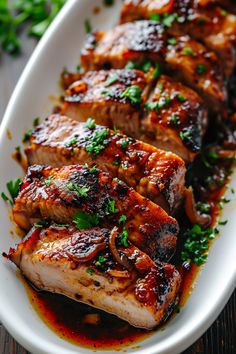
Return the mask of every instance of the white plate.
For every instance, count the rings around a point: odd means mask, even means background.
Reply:
[[[1,126],[0,137],[0,191],[4,191],[6,182],[22,175],[22,171],[11,158],[11,154],[15,147],[21,144],[23,132],[31,127],[33,118],[38,116],[43,117],[50,113],[53,104],[48,97],[59,92],[58,79],[63,67],[75,68],[79,61],[80,50],[85,37],[84,23],[85,19],[90,18],[94,28],[104,29],[112,26],[117,22],[121,2],[116,0],[116,5],[109,9],[105,9],[97,15],[91,15],[94,5],[101,5],[102,1],[73,0],[68,2],[48,31],[36,49],[23,74],[12,97]],[[223,308],[230,296],[236,284],[236,239],[235,235],[236,227],[236,200],[233,200],[225,209],[223,218],[229,219],[228,224],[222,228],[222,232],[211,249],[209,257],[191,296],[179,314],[167,324],[164,330],[158,331],[152,336],[141,343],[139,349],[127,348],[127,352],[149,354],[167,353],[172,354],[178,353],[185,349],[201,336],[216,318]],[[92,350],[81,348],[62,340],[47,327],[40,319],[30,304],[24,288],[17,278],[14,267],[1,257],[0,282],[1,286],[0,297],[0,311],[1,321],[18,342],[35,354],[57,354],[92,353]],[[10,233],[12,225],[9,219],[9,213],[3,201],[0,201],[0,223],[1,227],[0,246],[0,252],[7,251],[15,242]],[[9,128],[12,134],[12,140],[7,139],[6,128]],[[236,188],[236,174],[233,178],[232,187]],[[97,352],[102,354],[103,350]],[[107,351],[111,353],[115,351]]]

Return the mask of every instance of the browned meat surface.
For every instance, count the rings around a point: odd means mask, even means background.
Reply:
[[[93,124],[88,129],[87,124],[79,123],[71,119],[64,116],[52,115],[36,128],[30,139],[30,145],[26,150],[26,154],[30,165],[35,164],[49,165],[53,167],[63,167],[64,165],[88,163],[90,167],[95,163],[101,170],[109,172],[113,177],[117,177],[132,187],[143,196],[147,197],[159,205],[167,211],[173,213],[180,206],[184,193],[185,165],[182,159],[170,152],[163,151],[137,140],[129,138],[125,135],[118,132],[114,132],[103,127]],[[103,131],[107,132],[106,143],[101,151],[95,156],[86,150],[86,146],[93,140],[95,136],[100,136]],[[88,120],[88,122],[94,123],[94,121]]]
[[[226,75],[231,76],[234,70],[236,63],[236,16],[228,13],[220,7],[213,4],[202,4],[195,0],[181,0],[161,1],[146,0],[142,1],[132,0],[126,0],[123,6],[121,16],[121,22],[128,22],[143,19],[154,19],[158,22],[166,24],[173,30],[180,33],[185,33],[205,44],[210,49],[214,51],[219,56]],[[167,15],[175,16],[174,18]]]
[[[187,35],[182,35],[170,33],[164,26],[154,21],[148,21],[144,20],[131,23],[127,23],[116,27],[106,32],[96,32],[88,36],[88,39],[82,52],[81,61],[85,70],[119,68],[123,68],[130,61],[140,64],[144,61],[148,59],[156,63],[162,64],[164,69],[173,74],[175,78],[181,81],[197,91],[205,100],[210,109],[218,112],[222,107],[227,98],[227,93],[220,66],[214,53],[209,51],[201,44],[192,39]]]
[[[169,77],[162,75],[158,81],[155,89],[146,104],[146,115],[142,122],[142,126],[143,136],[141,136],[141,140],[148,142],[153,145],[170,151],[174,151],[186,161],[192,161],[201,148],[202,144],[202,140],[207,126],[207,113],[202,101],[195,92],[179,83],[172,80]]]
[[[111,228],[125,218],[124,226],[130,241],[154,258],[165,260],[170,258],[174,254],[176,243],[176,236],[178,232],[178,225],[175,219],[169,217],[165,211],[154,203],[143,197],[134,190],[121,181],[113,178],[107,173],[102,172],[95,168],[91,169],[78,165],[64,167],[60,169],[35,165],[28,169],[28,172],[21,186],[19,194],[15,201],[13,209],[13,217],[15,222],[23,229],[28,230],[33,225],[41,219],[54,221],[58,223],[64,223],[73,222],[81,228],[90,225],[99,225]]]
[[[89,230],[79,231],[74,226],[62,227],[55,225],[41,229],[33,228],[22,242],[18,246],[16,250],[11,250],[8,257],[19,267],[24,275],[36,286],[40,289],[65,295],[77,301],[83,302],[116,315],[134,326],[150,329],[164,321],[171,312],[177,300],[180,284],[180,275],[173,265],[165,264],[155,264],[147,255],[128,243],[124,246],[120,235],[116,229],[111,230],[95,228]],[[116,240],[118,245],[113,246]]]
[[[88,117],[93,117],[97,123],[111,128],[116,127],[129,132],[130,135],[136,135],[139,129],[140,110],[147,97],[150,87],[147,76],[142,71],[123,69],[124,70],[97,71],[87,72],[80,80],[73,83],[67,90],[64,98],[65,102],[63,113],[72,118],[82,121],[86,121]],[[132,96],[132,90],[137,93],[137,97]]]

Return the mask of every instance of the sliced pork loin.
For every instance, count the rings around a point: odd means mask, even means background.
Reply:
[[[76,119],[85,120],[89,117],[93,117],[97,123],[111,128],[116,127],[128,132],[133,136],[139,131],[139,125],[141,110],[140,110],[147,98],[147,95],[150,89],[150,83],[148,77],[142,71],[123,69],[124,70],[96,71],[91,71],[82,76],[80,80],[73,83],[67,90],[64,98],[65,104],[63,111],[64,114]],[[134,91],[132,95],[132,90]]]
[[[103,127],[96,125],[91,119],[85,123],[79,123],[65,116],[52,115],[36,128],[30,139],[30,145],[25,151],[30,165],[35,164],[49,165],[53,167],[62,167],[66,165],[87,163],[91,167],[95,164],[102,170],[110,173],[113,177],[117,177],[132,187],[143,196],[147,197],[162,207],[168,212],[174,213],[181,204],[184,193],[185,174],[186,170],[183,160],[173,153],[161,150],[137,140],[128,138],[127,136],[118,132],[114,132]],[[97,136],[101,136],[103,131],[107,132],[105,143],[100,153],[95,155],[90,153],[86,148],[91,140]]]
[[[140,139],[162,149],[173,151],[180,156],[186,161],[193,161],[196,155],[201,150],[203,138],[206,131],[208,120],[207,112],[201,99],[194,91],[173,80],[166,76],[162,75],[157,82],[155,89],[146,103],[146,113],[142,122],[141,130],[143,133]]]
[[[73,221],[75,224],[90,225],[100,225],[110,228],[125,219],[124,225],[129,236],[129,240],[145,252],[155,259],[167,260],[172,256],[175,251],[178,229],[177,221],[171,217],[161,208],[149,200],[143,197],[134,190],[121,181],[113,178],[107,173],[102,172],[95,168],[90,169],[79,165],[67,166],[60,169],[35,165],[28,169],[28,172],[21,186],[19,194],[15,201],[13,209],[13,216],[14,220],[19,226],[25,230],[29,230],[32,225],[41,220],[50,220],[60,223],[68,223]]]
[[[214,53],[209,51],[201,44],[192,39],[187,35],[181,35],[172,33],[161,24],[154,21],[143,20],[135,22],[123,24],[105,32],[95,32],[89,35],[82,51],[81,62],[85,70],[92,70],[116,68],[124,68],[130,60],[140,65],[143,61],[148,59],[156,63],[163,65],[163,68],[173,74],[175,78],[181,81],[197,91],[205,100],[210,110],[216,111],[223,109],[227,96],[227,91],[222,72],[217,57]]]
[[[81,231],[72,226],[65,227],[54,225],[44,228],[33,228],[22,242],[18,246],[16,250],[11,249],[8,256],[21,270],[24,275],[36,286],[40,289],[65,295],[77,301],[83,302],[113,314],[127,321],[133,326],[151,329],[165,320],[171,312],[178,298],[181,278],[175,267],[169,264],[154,263],[147,255],[128,243],[123,247],[121,235],[116,228],[112,230],[95,228]]]
[[[181,0],[159,1],[146,0],[142,1],[130,0],[125,0],[123,6],[121,14],[121,22],[123,23],[143,19],[148,19],[152,18],[159,22],[166,23],[171,29],[178,33],[185,33],[205,44],[209,49],[214,51],[221,60],[222,66],[226,75],[231,76],[236,65],[236,16],[228,13],[220,7],[213,3],[202,4],[197,0]],[[174,18],[168,17],[168,15],[174,15]]]

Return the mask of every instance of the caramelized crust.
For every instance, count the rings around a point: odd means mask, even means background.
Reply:
[[[174,151],[186,161],[192,161],[201,148],[202,140],[206,130],[207,124],[207,112],[200,97],[193,91],[179,83],[172,80],[169,77],[162,75],[158,81],[155,89],[146,104],[146,116],[142,122],[142,130],[144,133],[140,140],[148,142],[153,145],[170,151]]]
[[[123,69],[124,70],[96,71],[91,71],[82,76],[80,80],[73,83],[67,90],[64,98],[65,104],[62,113],[77,120],[86,121],[88,117],[93,117],[97,123],[111,128],[115,127],[129,132],[130,135],[136,135],[139,129],[140,109],[147,98],[147,95],[150,89],[150,85],[148,79],[142,71]],[[126,91],[134,86],[141,90],[138,102],[134,102],[126,96],[124,96]]]
[[[155,204],[140,195],[121,181],[112,179],[109,174],[100,171],[77,165],[64,167],[60,169],[34,165],[28,169],[27,175],[21,186],[19,195],[16,199],[13,209],[13,217],[15,222],[22,228],[27,230],[36,222],[41,219],[51,220],[60,223],[67,223],[76,220],[76,216],[79,211],[91,216],[92,222],[111,229],[115,225],[119,225],[119,220],[122,215],[126,215],[126,220],[125,225],[128,231],[130,241],[154,258],[164,260],[168,259],[174,254],[176,243],[176,236],[178,232],[178,225],[175,219],[169,217],[165,211]]]
[[[123,24],[105,32],[95,32],[89,36],[82,52],[81,61],[85,70],[92,70],[116,68],[123,68],[130,61],[140,64],[147,59],[163,65],[164,69],[174,74],[176,79],[180,80],[184,83],[196,90],[199,94],[203,96],[210,109],[217,111],[222,108],[223,104],[227,98],[227,93],[220,67],[218,64],[216,55],[212,52],[210,52],[201,44],[195,41],[186,35],[181,35],[173,33],[165,29],[164,26],[153,21],[138,21],[136,22]]]
[[[170,264],[156,264],[145,254],[130,244],[125,248],[120,245],[116,248],[121,257],[125,257],[131,267],[129,271],[116,262],[109,248],[109,230],[96,228],[84,231],[80,231],[71,226],[65,228],[55,225],[43,229],[32,229],[26,238],[18,246],[16,250],[11,250],[8,256],[21,270],[24,275],[36,286],[40,289],[63,294],[77,301],[83,302],[116,315],[125,320],[134,326],[150,329],[161,323],[169,315],[177,300],[181,280],[178,271]],[[101,251],[94,252],[102,242],[105,248]],[[103,260],[102,264],[99,259]]]
[[[157,21],[163,21],[163,17],[167,14],[175,14],[177,19],[172,22],[170,22],[171,30],[181,33],[185,33],[202,42],[210,49],[214,51],[220,57],[226,76],[232,76],[236,61],[236,51],[235,47],[236,43],[236,16],[229,14],[220,7],[216,6],[213,1],[205,4],[196,0],[180,0],[160,1],[146,0],[142,1],[130,0],[126,0],[124,3],[121,14],[121,23],[144,19],[149,19],[158,14]]]
[[[159,205],[167,211],[172,213],[176,211],[180,205],[184,194],[185,165],[182,159],[170,152],[163,151],[137,140],[128,138],[127,136],[119,132],[115,133],[111,130],[107,130],[106,144],[101,152],[95,156],[86,151],[86,145],[91,137],[105,128],[97,126],[92,129],[87,128],[85,124],[79,123],[64,116],[52,115],[36,128],[30,139],[30,146],[25,150],[29,164],[37,164],[50,165],[53,167],[61,167],[72,164],[81,164],[88,163],[89,167],[95,163],[102,170],[110,173],[113,177],[117,177],[132,187],[143,196],[147,197]],[[67,143],[73,140],[77,136],[76,142],[68,147]]]

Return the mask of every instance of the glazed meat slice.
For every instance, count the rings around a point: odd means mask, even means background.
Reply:
[[[127,321],[133,326],[150,329],[158,325],[167,318],[177,301],[181,278],[175,267],[169,264],[155,264],[148,256],[132,245],[123,246],[117,230],[100,229],[96,228],[89,230],[80,231],[70,225],[68,228],[52,225],[46,228],[40,229],[33,228],[26,237],[18,246],[16,250],[11,250],[8,256],[21,270],[24,275],[36,286],[40,289],[65,295],[77,301],[83,302],[92,306],[113,314]],[[118,245],[113,251],[113,241],[117,234]]]
[[[163,65],[164,69],[173,74],[175,78],[181,81],[197,91],[205,100],[210,109],[218,112],[227,98],[227,94],[226,89],[218,59],[214,53],[209,51],[201,44],[192,39],[187,35],[173,34],[162,25],[156,22],[143,20],[131,23],[127,23],[116,27],[106,32],[97,32],[90,34],[82,52],[81,61],[85,70],[117,68],[122,68],[131,61],[140,64],[147,59]]]
[[[148,83],[148,79],[142,71],[123,69],[124,70],[97,71],[91,71],[86,73],[80,80],[73,83],[67,90],[64,99],[65,103],[63,113],[70,117],[74,118],[81,121],[86,121],[88,117],[93,117],[97,123],[111,128],[116,127],[128,132],[132,135],[136,134],[139,129],[140,109],[145,101],[151,85]]]
[[[133,189],[128,187],[122,181],[114,179],[107,173],[102,172],[95,168],[91,169],[78,165],[64,167],[60,169],[35,165],[29,168],[27,175],[21,186],[19,194],[15,201],[13,209],[13,219],[22,229],[29,230],[32,225],[41,220],[50,220],[60,223],[68,223],[73,221],[78,227],[83,228],[93,225],[100,225],[110,228],[115,225],[118,225],[121,220],[125,218],[125,229],[129,236],[129,240],[146,252],[152,257],[157,259],[166,260],[172,256],[175,250],[178,227],[176,220],[168,216],[164,210],[149,200],[143,197]]]
[[[174,151],[186,161],[192,161],[201,148],[203,138],[207,125],[207,112],[200,97],[192,90],[173,80],[166,76],[162,75],[158,81],[155,89],[146,104],[146,115],[142,122],[142,127],[143,135],[140,140],[146,141],[153,145],[167,150]]]
[[[205,44],[210,49],[214,51],[220,58],[226,75],[231,77],[236,64],[236,16],[228,13],[220,7],[210,4],[202,4],[195,0],[181,0],[161,1],[146,0],[142,1],[130,0],[126,0],[123,6],[121,16],[121,22],[128,22],[137,20],[154,18],[159,22],[166,24],[173,30],[180,33],[185,33]],[[176,16],[173,22],[171,16]]]
[[[150,199],[162,207],[168,212],[174,213],[180,205],[184,195],[185,165],[182,159],[170,152],[163,151],[137,140],[129,138],[125,135],[118,132],[114,132],[103,127],[95,125],[93,120],[88,120],[87,123],[79,123],[71,119],[64,116],[52,115],[41,125],[36,128],[30,139],[30,145],[25,151],[30,165],[35,164],[49,165],[53,167],[62,167],[66,165],[87,163],[91,168],[94,163],[102,170],[110,173],[112,177],[117,177],[133,188],[142,195]],[[95,155],[87,151],[86,145],[97,136],[101,136],[103,131],[107,132],[106,143],[100,153]],[[92,124],[88,129],[88,123]]]

